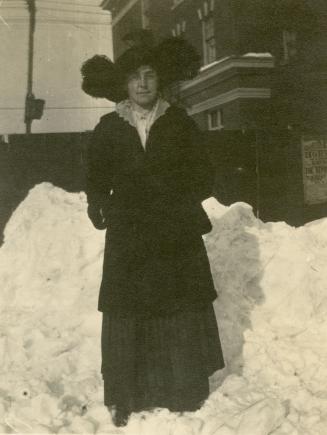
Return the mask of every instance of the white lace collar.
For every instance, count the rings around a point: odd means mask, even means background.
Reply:
[[[116,105],[116,110],[117,114],[131,125],[131,126],[136,127],[135,119],[133,115],[133,111],[131,101],[127,99],[120,102]],[[152,121],[152,124],[160,117],[165,113],[167,109],[170,105],[167,101],[161,98],[159,98],[157,104],[156,112]]]

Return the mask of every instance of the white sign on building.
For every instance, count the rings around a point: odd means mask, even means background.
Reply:
[[[302,151],[303,171],[304,193],[304,200],[307,205],[323,203],[327,202],[327,135],[324,136],[315,136],[302,136]]]

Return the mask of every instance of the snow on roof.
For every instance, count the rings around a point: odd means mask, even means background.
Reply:
[[[210,68],[227,60],[233,58],[229,56],[217,60],[205,65],[200,68],[200,72],[204,71]]]
[[[268,52],[261,53],[251,52],[250,52],[245,54],[244,53],[243,57],[248,57],[265,58],[272,58],[273,56],[272,54]]]

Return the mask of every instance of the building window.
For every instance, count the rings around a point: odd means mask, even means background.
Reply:
[[[283,33],[283,60],[286,64],[297,57],[297,33],[294,31],[284,30]]]
[[[149,18],[150,1],[148,0],[141,0],[142,16],[142,28],[144,29],[148,29],[150,25]]]
[[[216,60],[216,48],[215,29],[215,25],[213,16],[209,15],[208,17],[202,17],[202,28],[203,50],[203,64],[206,65]]]
[[[212,62],[216,60],[216,45],[214,24],[214,20],[212,16],[211,16],[203,20],[203,34],[204,50],[205,48],[204,55],[204,63],[207,64]]]
[[[216,109],[209,112],[208,113],[208,126],[209,130],[219,130],[223,128],[223,110],[221,109]]]
[[[215,0],[205,0],[202,5],[197,11],[198,17],[201,22],[202,28],[202,34],[203,56],[203,65],[206,65],[215,61],[217,56],[216,49],[215,26],[214,16],[213,16],[215,5]]]
[[[186,29],[186,22],[184,21],[180,22],[182,23],[177,23],[173,29],[172,30],[172,35],[175,37],[184,37]]]

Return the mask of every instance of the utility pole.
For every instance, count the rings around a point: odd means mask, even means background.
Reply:
[[[33,93],[33,75],[34,53],[34,38],[36,23],[36,7],[35,0],[24,0],[26,1],[29,13],[29,31],[28,54],[28,63],[27,86],[27,91],[25,103],[25,115],[26,133],[29,134],[31,133],[32,121],[35,119],[41,119],[45,103],[45,100],[41,99],[36,99]]]
[[[34,49],[34,37],[35,31],[36,13],[36,9],[35,0],[26,0],[29,13],[29,30],[28,53],[28,63],[27,86],[27,91],[25,105],[25,115],[26,133],[29,134],[31,133],[31,129],[33,118],[30,113],[31,104],[34,99],[33,90],[33,71]]]

